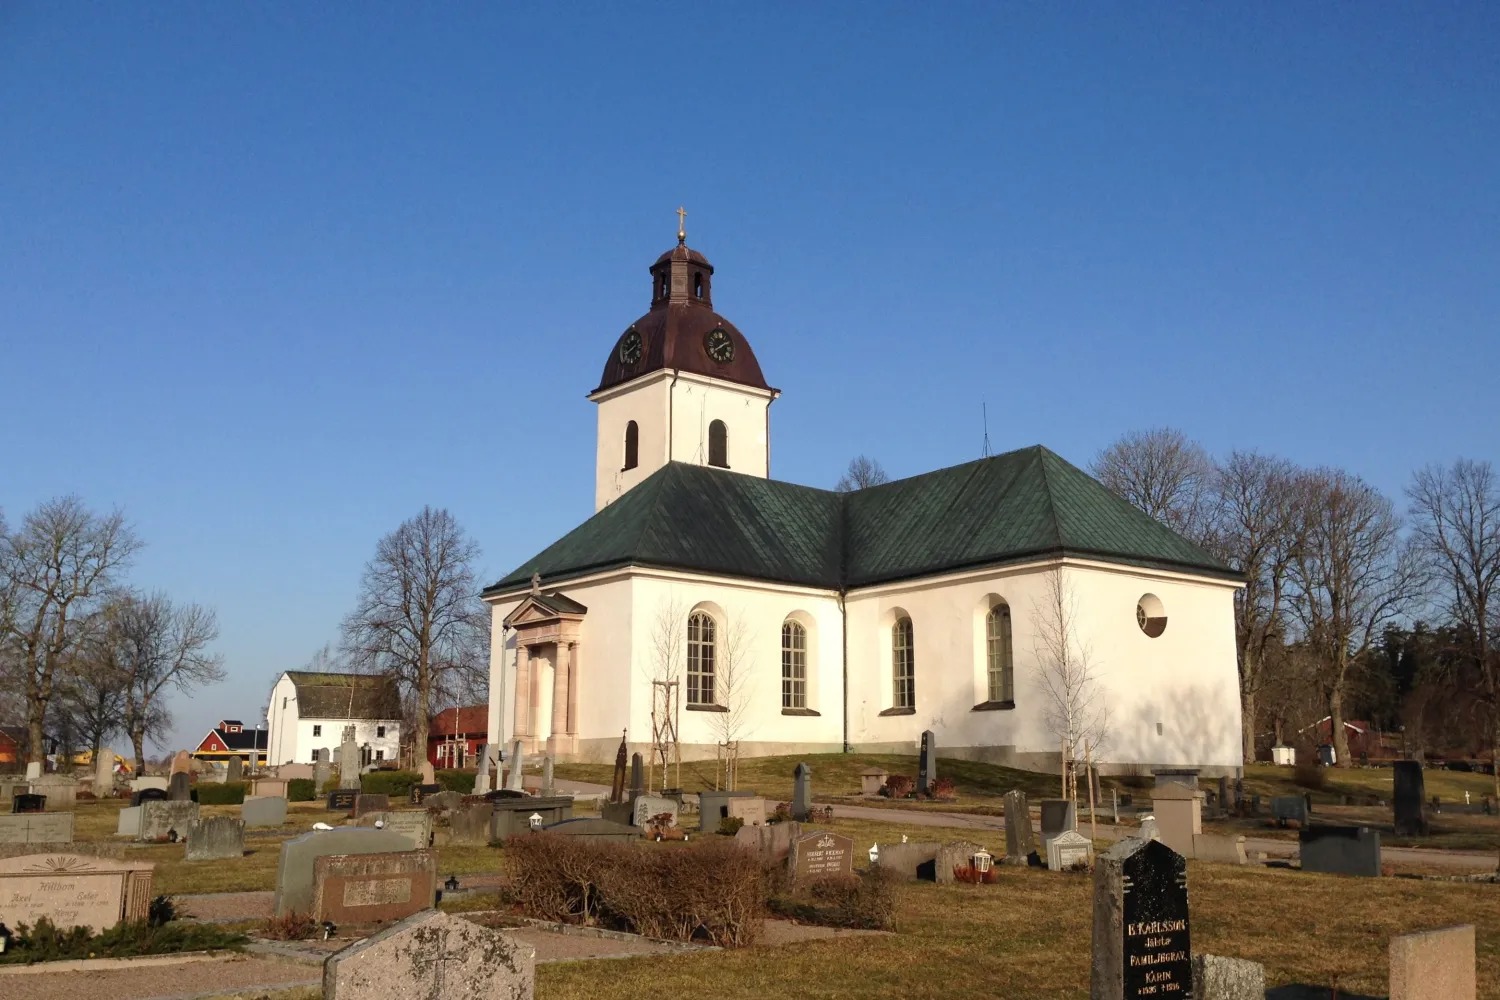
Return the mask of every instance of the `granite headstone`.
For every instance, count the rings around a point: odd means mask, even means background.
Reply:
[[[932,783],[937,779],[936,743],[935,735],[931,730],[927,730],[922,733],[921,738],[917,790],[919,794],[930,795]]]
[[[1145,997],[1193,997],[1193,989],[1186,859],[1159,841],[1125,838],[1099,856],[1094,878],[1091,1000],[1138,1000]]]
[[[327,958],[323,967],[322,1000],[534,1000],[535,949],[507,935],[465,919],[434,910],[424,910],[353,944]]]
[[[328,855],[347,855],[403,852],[409,845],[408,837],[394,832],[370,828],[345,827],[332,830],[311,832],[285,841],[281,846],[275,886],[274,915],[281,917],[293,912],[310,915],[315,902],[316,886],[314,873],[316,858]]]
[[[794,793],[791,807],[792,819],[801,822],[807,821],[812,801],[811,780],[811,768],[803,761],[794,770]]]
[[[1424,811],[1425,799],[1424,777],[1421,762],[1413,760],[1401,760],[1393,763],[1394,788],[1393,793],[1394,831],[1397,836],[1414,837],[1426,836],[1429,832],[1429,824]]]

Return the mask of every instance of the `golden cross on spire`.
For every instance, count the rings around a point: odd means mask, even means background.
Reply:
[[[684,207],[680,207],[675,211],[679,218],[679,228],[678,237],[679,245],[685,245],[685,221],[686,211]]]

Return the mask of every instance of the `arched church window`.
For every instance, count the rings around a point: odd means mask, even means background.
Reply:
[[[988,682],[988,700],[992,702],[1014,702],[1012,631],[1011,613],[1008,604],[1001,602],[992,607],[986,618],[986,659]]]
[[[892,628],[893,678],[893,708],[915,708],[915,694],[914,637],[913,623],[909,617],[903,617],[896,621]]]
[[[687,648],[687,704],[692,705],[706,705],[714,703],[714,689],[716,653],[716,624],[711,616],[703,612],[694,612],[688,619]]]
[[[701,272],[695,272],[694,277],[694,291],[695,297],[701,299],[703,296],[703,277]]]
[[[722,468],[730,468],[727,459],[727,426],[722,420],[713,420],[709,426],[709,465]]]
[[[632,420],[626,424],[624,439],[624,463],[621,471],[637,468],[638,463],[638,443],[639,431],[637,423]]]
[[[782,708],[802,709],[807,707],[806,687],[807,683],[807,632],[805,626],[795,621],[789,620],[783,623],[781,648],[782,658]]]

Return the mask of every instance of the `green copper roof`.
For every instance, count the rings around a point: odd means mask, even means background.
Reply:
[[[1042,446],[1033,447],[850,493],[837,493],[693,465],[671,462],[486,591],[496,595],[526,588],[536,572],[548,587],[592,572],[629,565],[688,570],[836,589],[851,588],[1062,554],[1225,577],[1236,576],[1225,564],[1115,496],[1095,480]]]

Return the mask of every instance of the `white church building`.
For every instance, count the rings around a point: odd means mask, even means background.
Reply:
[[[1233,603],[1239,577],[1219,561],[1123,501],[1045,447],[1036,446],[844,494],[770,479],[770,405],[776,399],[745,336],[711,307],[712,266],[679,235],[679,244],[651,265],[651,310],[618,335],[591,400],[597,405],[596,514],[483,592],[493,614],[489,732],[565,758],[611,761],[624,732],[633,750],[649,750],[656,715],[672,710],[684,759],[712,758],[726,740],[738,742],[740,756],[840,751],[913,753],[924,730],[933,730],[943,754],[1036,769],[1055,769],[1061,749],[1044,680],[1059,593],[1065,595],[1072,647],[1087,652],[1109,731],[1099,754],[1108,771],[1195,765],[1210,774],[1235,772],[1242,762]]]

